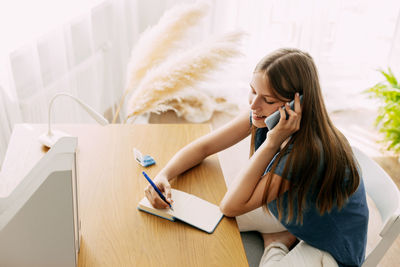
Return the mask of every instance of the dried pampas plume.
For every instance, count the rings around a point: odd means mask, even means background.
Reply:
[[[170,110],[174,111],[178,117],[183,117],[187,121],[195,123],[200,123],[211,119],[215,111],[226,112],[229,114],[233,114],[239,112],[237,105],[233,103],[228,102],[225,98],[221,97],[215,97],[204,91],[193,88],[194,89],[186,89],[180,93],[182,98],[176,98],[166,101],[159,105],[159,109],[163,112]]]
[[[233,57],[241,54],[238,48],[238,45],[244,35],[244,32],[234,32],[225,35],[217,39],[212,39],[202,43],[170,59],[164,63],[153,69],[149,70],[136,89],[133,93],[127,105],[127,119],[141,114],[145,112],[153,112],[158,113],[163,110],[163,102],[167,100],[176,99],[180,97],[178,92],[184,88],[193,87],[195,83],[204,79],[209,73],[217,68],[221,64]]]
[[[124,102],[125,98],[135,87],[145,75],[148,70],[166,58],[169,52],[180,40],[189,28],[197,24],[207,13],[209,9],[209,5],[204,2],[200,2],[193,5],[183,4],[175,7],[169,10],[164,14],[156,25],[146,30],[140,37],[137,43],[133,48],[127,70],[127,78],[125,91],[113,120],[114,124],[119,114],[120,109]]]

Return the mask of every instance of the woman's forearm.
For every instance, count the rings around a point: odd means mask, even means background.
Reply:
[[[201,145],[197,142],[193,142],[180,150],[174,155],[164,168],[160,171],[159,175],[165,176],[169,181],[177,176],[202,162],[207,155]]]
[[[228,209],[234,209],[245,206],[252,196],[256,187],[265,171],[266,168],[273,157],[279,149],[279,145],[273,144],[267,139],[253,155],[249,160],[245,167],[241,171],[235,179],[230,186],[221,203],[221,207]]]
[[[248,111],[247,110],[240,113],[235,119],[216,130],[206,135],[201,137],[183,148],[175,154],[168,163],[159,174],[170,180],[202,162],[207,157],[231,146],[242,140],[249,135]]]

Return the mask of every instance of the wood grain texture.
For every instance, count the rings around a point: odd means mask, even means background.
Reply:
[[[144,195],[143,189],[148,185],[140,173],[144,170],[153,178],[178,150],[195,139],[209,132],[211,128],[206,124],[181,124],[179,125],[109,125],[105,127],[94,125],[57,125],[53,127],[78,137],[77,162],[79,197],[79,210],[82,226],[82,240],[78,266],[248,266],[236,221],[230,218],[223,218],[213,234],[208,234],[181,222],[172,222],[137,210],[137,204]],[[215,155],[206,159],[199,165],[186,172],[172,182],[172,187],[195,195],[218,205],[224,195],[226,188],[217,156]],[[157,164],[147,168],[143,167],[136,163],[132,150],[135,146],[143,153],[154,157]],[[46,130],[46,125],[32,125],[38,136]],[[36,157],[32,159],[30,165],[35,163],[45,151],[38,152],[35,146]]]
[[[233,219],[224,218],[213,234],[210,235],[180,222],[172,222],[138,211],[137,204],[144,195],[143,189],[148,185],[141,173],[145,168],[150,177],[154,177],[175,153],[186,144],[209,132],[209,125],[110,125],[100,135],[98,127],[85,128],[85,136],[79,136],[79,152],[78,157],[81,194],[82,232],[83,240],[79,262],[79,266],[187,266],[214,266],[243,265],[247,264],[236,223]],[[222,174],[217,157],[213,156],[207,159],[200,165],[182,175],[172,183],[173,187],[198,196],[218,205],[226,190]],[[147,168],[142,167],[135,162],[132,150],[134,146],[146,154],[152,155],[158,164]]]

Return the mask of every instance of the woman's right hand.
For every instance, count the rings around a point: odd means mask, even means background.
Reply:
[[[169,182],[167,178],[163,175],[158,174],[153,181],[154,183],[162,193],[165,197],[167,201],[171,204],[173,203],[172,198],[171,191],[171,187]],[[169,208],[169,205],[163,201],[151,185],[148,185],[145,190],[145,194],[147,198],[154,208],[161,209]]]

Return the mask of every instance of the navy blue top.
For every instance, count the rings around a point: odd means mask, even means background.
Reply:
[[[302,211],[303,219],[303,224],[296,224],[296,212],[294,212],[294,220],[286,224],[288,201],[288,191],[279,198],[283,198],[283,209],[281,222],[289,232],[313,247],[329,252],[335,259],[339,266],[361,266],[364,260],[367,237],[368,218],[369,214],[364,185],[361,178],[359,188],[349,198],[339,211],[335,206],[331,212],[320,215],[315,203],[315,198],[308,196],[306,200],[307,208]],[[291,177],[282,177],[282,175],[287,158],[291,151],[291,146],[283,156],[282,156],[275,169],[275,173],[285,179],[291,180]],[[267,128],[258,128],[255,135],[255,149],[256,151],[266,138]],[[268,204],[268,208],[275,217],[278,218],[278,213],[276,203],[276,199]],[[267,167],[265,173],[269,172],[279,152],[273,158]],[[323,168],[319,168],[317,174],[319,178],[323,178],[324,174]]]

